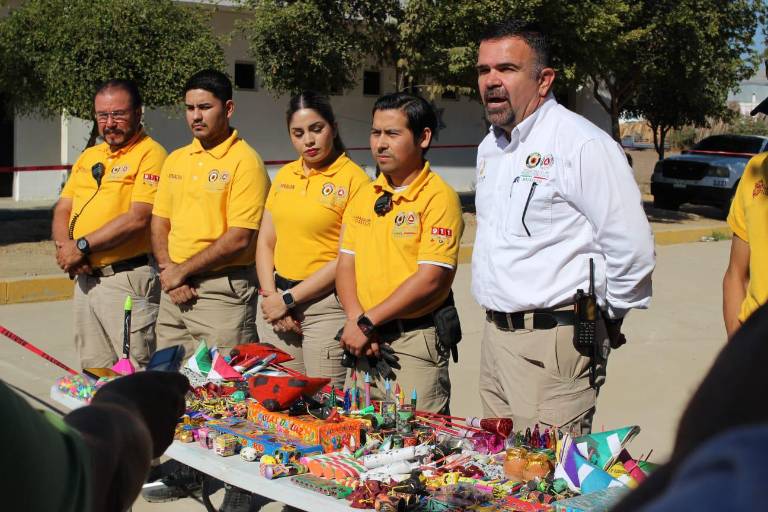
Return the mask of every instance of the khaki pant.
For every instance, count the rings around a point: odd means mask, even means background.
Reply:
[[[182,345],[185,350],[185,357],[189,357],[195,351],[200,340],[205,340],[209,347],[217,346],[221,350],[223,355],[228,355],[228,350],[236,345],[256,341],[255,312],[257,297],[257,281],[254,267],[238,267],[230,269],[225,269],[216,274],[190,278],[189,283],[196,288],[198,297],[187,303],[179,305],[173,304],[166,293],[162,293],[156,331],[159,349],[175,345]]]
[[[80,357],[81,368],[97,367],[112,367],[122,355],[123,335],[124,307],[126,296],[130,295],[132,299],[131,332],[130,339],[130,355],[134,366],[145,367],[155,350],[155,322],[157,317],[160,294],[160,285],[156,270],[148,264],[129,271],[120,272],[108,277],[96,277],[82,274],[77,276],[74,289],[73,309],[74,313],[74,331],[75,345]]]
[[[417,393],[417,410],[447,414],[449,410],[451,386],[448,367],[448,353],[438,349],[435,327],[405,332],[390,344],[399,360],[400,370],[394,369],[395,379],[390,383],[393,395],[397,383],[405,394],[405,402],[409,404],[414,388]],[[364,374],[369,371],[367,358],[362,357],[358,359],[356,378],[358,388],[364,398]],[[371,379],[371,400],[382,400],[385,395],[385,384],[382,378],[374,379],[372,374]],[[349,374],[346,387],[351,387],[352,381]]]
[[[520,329],[512,331],[503,331],[486,319],[482,343],[480,375],[480,393],[485,417],[505,417],[513,419],[515,430],[533,429],[536,423],[545,426],[554,426],[584,434],[589,433],[594,413],[597,393],[589,384],[589,358],[579,353],[573,345],[573,326],[561,326],[546,330]],[[605,382],[605,361],[599,360],[597,383]],[[598,336],[607,343],[604,323],[601,319],[598,323]],[[532,314],[525,314],[525,327],[532,327]]]
[[[346,319],[343,309],[334,293],[296,306],[293,311],[294,317],[301,322],[302,336],[292,332],[286,333],[277,333],[263,318],[260,307],[257,313],[257,328],[260,342],[272,344],[293,356],[293,360],[283,364],[311,377],[323,377],[331,379],[331,384],[340,387],[344,384],[346,369],[341,365],[342,349],[339,341],[334,339],[339,330],[343,327]]]

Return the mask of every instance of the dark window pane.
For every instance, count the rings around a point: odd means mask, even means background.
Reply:
[[[256,77],[254,64],[246,63],[235,63],[235,87],[239,89],[256,89]]]
[[[731,135],[716,135],[704,139],[694,146],[693,150],[716,151],[730,152],[753,153],[760,152],[764,139],[756,137]]]
[[[380,71],[364,71],[363,82],[363,95],[373,95],[377,96],[381,94],[380,79]]]

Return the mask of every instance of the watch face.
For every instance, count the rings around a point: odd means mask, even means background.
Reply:
[[[290,307],[294,305],[294,299],[291,293],[289,292],[284,292],[282,296],[283,300],[286,305],[286,306]]]
[[[88,244],[86,240],[81,238],[81,239],[78,240],[76,244],[77,248],[82,251],[86,250],[88,246]]]

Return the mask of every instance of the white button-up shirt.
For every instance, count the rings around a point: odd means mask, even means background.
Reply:
[[[587,120],[560,105],[550,96],[537,110],[514,128],[509,140],[501,129],[493,127],[478,148],[476,186],[477,231],[472,262],[472,291],[479,304],[488,309],[509,313],[556,307],[571,303],[578,287],[587,291],[589,284],[589,257],[594,259],[596,292],[599,302],[612,318],[623,317],[629,308],[646,308],[651,298],[651,275],[655,264],[654,243],[650,227],[642,207],[641,197],[623,150],[609,135]]]

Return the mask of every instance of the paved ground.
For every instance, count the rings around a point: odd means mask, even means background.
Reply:
[[[670,453],[677,421],[685,404],[724,343],[725,335],[722,325],[720,280],[728,258],[729,243],[725,241],[657,247],[658,263],[654,278],[654,302],[649,310],[632,312],[624,325],[630,343],[611,354],[607,382],[599,397],[595,428],[612,428],[635,423],[642,427],[642,434],[632,443],[631,452],[637,456],[653,449],[652,461],[663,461]],[[72,331],[69,301],[0,306],[0,324],[72,366],[78,363],[71,347]],[[453,386],[452,409],[458,415],[480,415],[481,407],[478,399],[479,343],[483,321],[481,311],[469,294],[470,266],[461,264],[454,287],[463,324],[464,338],[460,346],[460,362],[451,369]],[[0,342],[0,378],[23,388],[43,400],[47,400],[49,387],[55,378],[63,374],[59,369],[4,338]],[[202,506],[190,500],[174,504],[150,505],[139,499],[134,511],[204,510]]]

